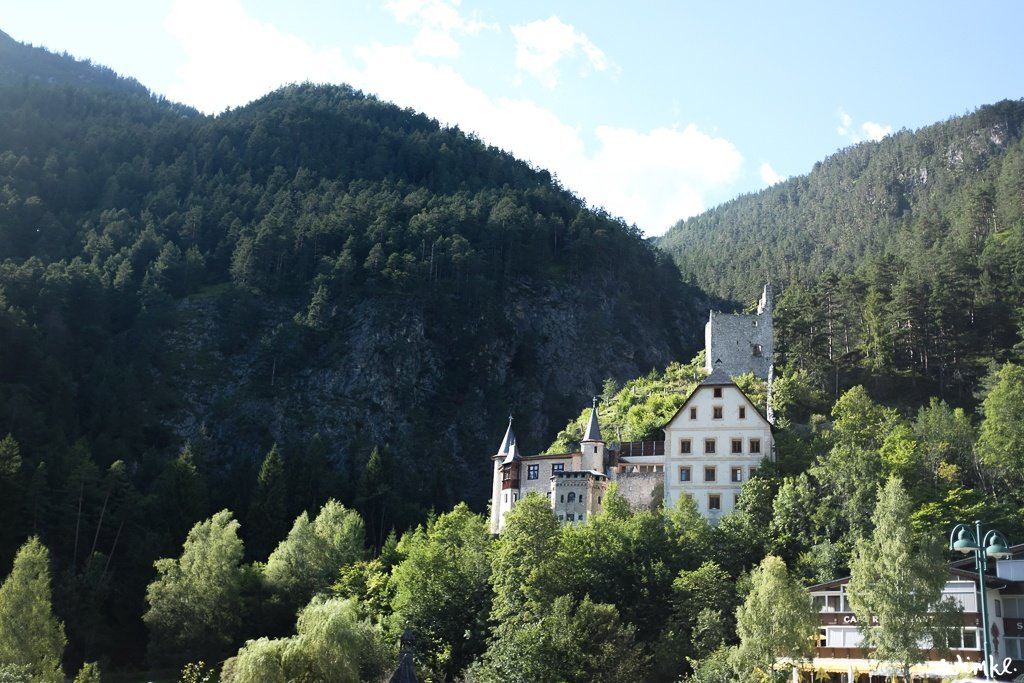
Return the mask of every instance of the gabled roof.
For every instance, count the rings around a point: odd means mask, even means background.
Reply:
[[[703,386],[713,386],[730,385],[734,383],[726,372],[721,367],[716,366],[708,376],[699,384]]]
[[[515,436],[512,429],[512,417],[510,414],[509,419],[509,424],[507,430],[500,446],[495,455],[503,456],[507,455],[511,446],[515,443]]]
[[[687,407],[696,394],[700,391],[702,387],[711,386],[734,386],[739,392],[749,406],[754,410],[755,414],[765,421],[774,433],[774,427],[767,419],[764,414],[732,380],[725,371],[717,366],[689,395],[683,403],[671,417],[666,421],[664,429],[666,429]]]
[[[582,440],[583,442],[592,441],[603,441],[599,426],[598,420],[597,399],[595,397],[588,425]]]

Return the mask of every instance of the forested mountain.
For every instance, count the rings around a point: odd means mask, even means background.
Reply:
[[[250,557],[263,560],[298,512],[317,509],[330,495],[358,508],[368,521],[372,543],[462,499],[481,509],[489,489],[491,456],[511,410],[525,448],[541,448],[608,378],[626,380],[694,352],[706,305],[665,255],[644,242],[637,230],[592,209],[547,174],[456,130],[343,86],[295,85],[213,118],[165,100],[107,70],[18,44],[0,35],[0,439],[0,548],[0,566],[7,567],[25,535],[37,533],[53,554],[60,577],[54,598],[76,656],[138,657],[142,596],[155,558],[172,554],[195,522],[226,506],[239,512]]]
[[[778,303],[776,350],[782,350],[781,362],[809,369],[833,397],[856,383],[867,382],[882,395],[907,398],[908,386],[914,401],[932,392],[961,404],[970,403],[975,384],[990,362],[1011,359],[1020,340],[1024,295],[1024,101],[1007,100],[914,132],[903,130],[880,141],[863,143],[839,152],[816,165],[809,174],[790,179],[754,195],[744,196],[674,226],[658,243],[677,261],[685,277],[714,295],[741,301],[754,299],[761,282],[769,278],[786,291]]]

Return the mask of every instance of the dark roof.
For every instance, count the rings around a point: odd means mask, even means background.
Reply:
[[[506,456],[502,464],[507,464],[511,463],[515,461],[521,460],[515,440],[514,439],[510,445]]]
[[[598,420],[598,412],[595,400],[595,404],[592,410],[587,428],[583,437],[582,441],[586,442],[589,441],[603,441],[600,431]]]
[[[413,663],[413,656],[411,652],[404,652],[399,654],[399,663],[397,668],[388,680],[388,683],[419,683],[414,670]]]
[[[730,385],[734,383],[726,372],[720,367],[716,366],[708,376],[701,383],[702,386],[720,385]]]
[[[510,448],[515,442],[515,436],[512,429],[512,417],[510,414],[509,419],[509,424],[507,430],[500,446],[496,454],[503,456],[508,454]]]

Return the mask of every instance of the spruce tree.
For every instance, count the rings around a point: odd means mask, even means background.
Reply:
[[[51,605],[51,585],[48,550],[34,537],[26,542],[17,553],[11,573],[0,587],[0,663],[12,665],[30,674],[33,681],[40,683],[62,683],[64,679],[61,662],[66,642],[63,625],[53,615]]]

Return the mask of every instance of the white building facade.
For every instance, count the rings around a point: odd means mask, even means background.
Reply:
[[[743,485],[758,469],[765,459],[774,460],[775,452],[771,424],[721,368],[716,368],[690,395],[665,428],[665,505],[673,507],[684,494],[693,499],[700,513],[714,524],[735,508]]]

